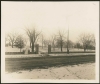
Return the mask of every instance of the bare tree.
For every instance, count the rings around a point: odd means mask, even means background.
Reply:
[[[61,51],[62,52],[63,45],[65,36],[64,37],[64,32],[58,31],[57,40],[58,44],[60,45]]]
[[[43,49],[45,38],[44,40],[44,35],[42,33],[41,36],[42,48]]]
[[[95,38],[94,34],[91,34],[92,39],[91,46],[92,44],[95,48]]]
[[[79,41],[83,44],[84,52],[88,49],[89,45],[93,42],[94,38],[93,39],[93,34],[89,34],[83,33],[85,34],[81,34],[79,38]]]
[[[41,32],[38,32],[34,27],[30,29],[28,28],[25,29],[25,30],[30,40],[30,46],[32,43],[32,47],[31,48],[33,53],[34,51],[34,45],[38,38],[38,36],[39,36]]]
[[[46,48],[49,44],[51,44],[50,40],[45,39],[44,38],[43,43]]]
[[[55,50],[55,46],[56,40],[56,35],[54,33],[51,37],[51,42],[53,49],[54,50]]]
[[[83,47],[82,46],[79,42],[76,42],[74,46],[76,48],[78,48],[78,50]]]
[[[64,44],[67,48],[68,45],[68,48],[73,48],[74,44],[71,40],[68,40],[64,42]]]
[[[5,46],[8,46],[7,41],[9,41],[7,34],[5,36]]]
[[[11,45],[13,49],[14,43],[15,42],[18,35],[18,33],[12,32],[13,33],[9,33],[7,34],[9,42],[11,42]]]
[[[15,44],[15,46],[19,48],[20,50],[21,53],[21,49],[25,46],[26,40],[21,36],[23,35],[19,35],[16,39]]]

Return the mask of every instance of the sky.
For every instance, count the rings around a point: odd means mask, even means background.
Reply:
[[[74,2],[75,1],[67,2],[34,2],[30,1],[25,2],[7,1],[2,1],[1,4],[1,28],[5,30],[6,34],[8,32],[14,31],[23,34],[26,32],[23,30],[25,27],[29,27],[29,28],[34,26],[40,31],[42,30],[43,33],[45,38],[50,38],[51,35],[56,34],[59,30],[62,31],[67,32],[68,30],[69,27],[69,39],[73,41],[73,42],[77,41],[77,39],[81,33],[91,33],[95,34],[97,29],[99,28],[99,2],[97,1],[88,1],[84,2],[80,1]],[[67,35],[67,33],[66,32],[66,37]]]

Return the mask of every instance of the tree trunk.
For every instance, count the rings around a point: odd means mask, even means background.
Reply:
[[[62,51],[62,44],[61,46],[61,53]]]
[[[61,40],[61,42],[61,53],[62,51],[62,47],[63,45]]]
[[[88,45],[86,45],[86,50],[88,50]]]
[[[13,47],[13,41],[12,43],[12,49]]]
[[[43,48],[43,41],[42,43],[42,50]]]
[[[68,43],[67,45],[67,54],[69,54]]]
[[[34,52],[34,43],[32,41],[32,52]]]
[[[69,54],[69,49],[67,47],[67,54]]]
[[[53,42],[53,49],[55,52],[55,46]]]
[[[30,49],[31,47],[31,41],[30,43]]]
[[[86,52],[86,48],[84,48],[84,52]]]

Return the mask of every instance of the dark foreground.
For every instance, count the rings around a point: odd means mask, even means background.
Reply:
[[[95,62],[95,55],[88,55],[84,56],[59,56],[51,57],[53,56],[49,57],[34,57],[20,58],[6,58],[5,61],[5,68],[6,72],[15,72],[21,70],[29,70],[38,68],[42,69],[40,68],[45,68],[45,69],[49,67],[58,66],[59,66],[74,65],[79,64],[93,62]]]

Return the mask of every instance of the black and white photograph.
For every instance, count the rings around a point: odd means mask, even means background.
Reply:
[[[1,82],[4,83],[98,83],[99,81],[99,1],[1,1]]]

